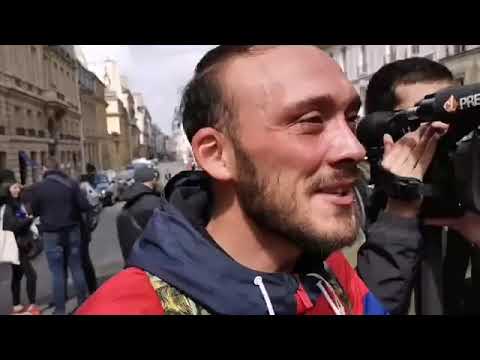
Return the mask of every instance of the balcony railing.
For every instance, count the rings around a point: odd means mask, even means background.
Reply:
[[[63,140],[72,140],[79,141],[80,139],[80,137],[68,134],[60,134],[60,139]]]

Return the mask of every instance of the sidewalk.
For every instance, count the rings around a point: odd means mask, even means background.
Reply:
[[[111,277],[117,273],[122,270],[123,263],[119,263],[115,264],[111,264],[101,267],[97,269],[97,277],[98,285],[99,287],[106,281]],[[69,315],[73,313],[77,306],[77,300],[74,295],[75,291],[71,277],[67,283],[68,289],[69,298],[66,303],[66,314]],[[41,301],[43,302],[39,306],[42,312],[42,315],[52,315],[54,310],[53,304],[45,303],[51,299]]]

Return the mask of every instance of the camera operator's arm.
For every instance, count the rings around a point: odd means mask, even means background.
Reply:
[[[462,236],[473,244],[480,247],[480,215],[472,212],[466,212],[464,216],[459,218],[444,218],[426,219],[424,223],[428,225],[441,226],[446,226],[462,235]]]
[[[371,291],[377,296],[392,314],[404,314],[408,312],[415,274],[420,258],[420,251],[422,244],[422,237],[419,230],[418,212],[422,201],[402,201],[389,198],[387,202],[386,210],[381,212],[376,222],[368,227],[366,241],[359,250],[357,271]],[[385,135],[384,142],[385,150],[382,164],[384,168],[399,176],[416,178],[422,180],[435,152],[438,141],[447,128],[446,124],[438,123],[423,125],[414,132],[408,134],[395,143],[389,135]]]

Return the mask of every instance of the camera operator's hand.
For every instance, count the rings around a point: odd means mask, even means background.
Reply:
[[[464,216],[459,218],[437,218],[427,219],[423,222],[428,225],[441,226],[447,226],[451,229],[456,231],[469,241],[477,246],[480,246],[480,215],[472,212],[466,212]]]
[[[440,122],[424,123],[415,131],[405,135],[395,143],[389,134],[384,134],[384,155],[382,165],[385,169],[398,176],[405,177],[415,178],[422,181],[425,174],[434,156],[439,140],[448,131],[448,125]],[[422,200],[412,201],[412,202],[393,199],[389,199],[387,205],[386,211],[402,217],[411,218],[415,218],[418,214]]]

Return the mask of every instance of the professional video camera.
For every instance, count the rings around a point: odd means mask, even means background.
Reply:
[[[357,134],[360,142],[365,146],[371,169],[372,183],[386,192],[390,197],[407,200],[412,200],[424,196],[421,215],[427,217],[460,216],[467,210],[480,212],[480,83],[466,86],[452,87],[427,96],[411,109],[391,112],[378,112],[367,115],[358,123]],[[418,128],[421,123],[439,121],[450,124],[449,130],[441,139],[431,164],[422,183],[414,179],[396,176],[385,170],[380,165],[383,155],[383,134],[388,133],[396,141],[405,134]]]

